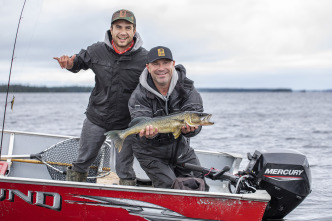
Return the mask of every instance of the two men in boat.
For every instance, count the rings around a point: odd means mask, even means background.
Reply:
[[[86,112],[86,118],[84,121],[80,139],[80,146],[77,160],[73,162],[73,166],[67,170],[67,180],[85,182],[88,174],[88,169],[95,160],[102,145],[106,138],[104,134],[110,130],[126,129],[130,121],[130,116],[128,108],[128,101],[139,81],[139,77],[147,62],[146,58],[148,51],[142,47],[143,42],[136,30],[136,18],[132,12],[124,9],[115,12],[112,17],[110,30],[107,29],[104,42],[98,42],[82,50],[77,54],[70,57],[65,55],[55,59],[59,62],[61,68],[65,68],[72,72],[76,73],[83,69],[84,70],[91,69],[95,75],[95,86],[90,96],[89,103]],[[120,185],[135,185],[135,173],[133,169],[133,155],[130,143],[130,137],[125,141],[122,152],[117,153],[116,162],[116,172],[120,179]]]
[[[127,128],[131,118],[142,117],[153,117],[166,115],[177,112],[188,111],[203,111],[202,99],[191,81],[186,76],[186,69],[181,65],[175,66],[171,51],[165,47],[154,47],[150,53],[142,47],[142,41],[136,29],[136,19],[132,12],[122,9],[113,14],[110,30],[107,30],[104,42],[98,42],[70,57],[65,55],[55,59],[59,62],[61,68],[65,68],[74,73],[84,70],[91,69],[95,74],[95,86],[90,97],[80,139],[80,146],[77,160],[73,162],[73,166],[67,169],[66,180],[85,182],[88,174],[88,169],[97,157],[100,148],[105,140],[105,132],[112,130],[121,130]],[[135,185],[135,173],[133,169],[133,150],[142,167],[148,175],[155,187],[171,188],[173,181],[179,176],[193,176],[190,171],[177,166],[177,164],[185,163],[200,164],[194,151],[189,145],[189,137],[194,136],[200,132],[201,127],[183,127],[181,136],[175,140],[172,134],[158,134],[158,129],[150,126],[140,132],[139,138],[131,136],[125,140],[122,151],[116,156],[116,172],[120,179],[120,185]],[[140,78],[140,85],[136,88]],[[129,101],[131,93],[135,91]],[[129,104],[130,114],[128,108],[128,100]]]
[[[129,101],[129,109],[132,119],[139,117],[155,117],[167,115],[178,112],[189,111],[194,111],[203,112],[202,98],[194,86],[194,82],[186,77],[186,69],[180,64],[176,66],[170,48],[159,46],[151,49],[148,55],[148,62],[140,77],[140,83],[133,93]],[[201,130],[201,126],[197,127],[186,126],[182,127],[180,137],[175,140],[172,133],[166,134],[158,133],[158,128],[155,128],[151,125],[140,131],[139,135],[135,137],[136,142],[131,143],[134,154],[152,182],[154,187],[161,188],[171,188],[174,181],[177,177],[194,177],[191,171],[180,166],[184,163],[190,163],[199,165],[199,161],[194,151],[189,145],[189,138],[198,134]]]

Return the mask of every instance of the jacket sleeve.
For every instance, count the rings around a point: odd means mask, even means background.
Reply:
[[[76,73],[83,69],[84,70],[86,70],[92,67],[92,64],[90,55],[87,50],[82,49],[76,56],[74,60],[74,64],[72,68],[68,70],[74,73]]]
[[[191,111],[204,112],[202,99],[200,95],[194,86],[193,86],[191,90],[189,92],[187,98],[183,103],[181,109],[181,111]],[[200,125],[199,128],[196,130],[192,132],[186,134],[182,134],[186,137],[193,137],[195,136],[201,131],[202,127]]]

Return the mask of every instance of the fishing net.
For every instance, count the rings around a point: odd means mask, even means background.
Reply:
[[[78,155],[79,142],[79,138],[71,138],[58,143],[41,152],[38,158],[47,166],[48,171],[50,175],[53,180],[65,180],[66,176],[65,172],[68,166],[71,166],[72,162],[76,160]],[[111,146],[109,142],[104,142],[100,150],[96,159],[90,167],[89,170],[87,182],[96,183],[96,178],[108,174],[109,169],[110,165],[110,156]]]

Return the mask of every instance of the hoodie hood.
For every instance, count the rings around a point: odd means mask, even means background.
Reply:
[[[133,48],[129,51],[135,51],[139,49],[143,45],[143,41],[140,36],[138,32],[136,30],[136,32],[133,38],[134,42],[135,42]],[[111,43],[112,37],[110,30],[107,30],[105,34],[105,36],[104,43],[110,47],[110,48],[114,50],[114,49]]]
[[[164,100],[167,100],[169,96],[170,96],[174,89],[177,83],[179,76],[179,75],[176,69],[174,67],[173,69],[173,73],[171,81],[168,92],[165,98],[165,96],[164,96],[158,91],[152,88],[148,83],[148,77],[149,73],[147,69],[148,68],[145,68],[142,73],[140,77],[140,84],[147,90],[160,98]]]

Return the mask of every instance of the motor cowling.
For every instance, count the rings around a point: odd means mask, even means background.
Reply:
[[[311,174],[309,164],[305,155],[299,152],[291,150],[280,150],[258,151],[256,150],[253,155],[248,154],[248,158],[250,161],[244,173],[251,174],[255,179],[255,186],[259,189],[264,189],[271,195],[271,199],[266,208],[263,219],[282,219],[295,208],[308,196],[311,191]]]

